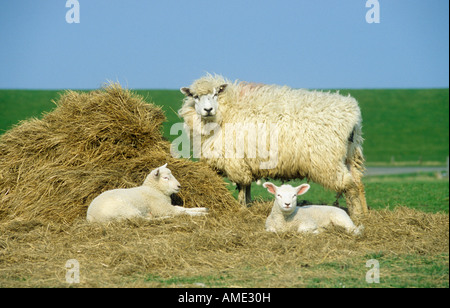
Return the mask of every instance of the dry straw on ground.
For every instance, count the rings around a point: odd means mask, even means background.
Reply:
[[[65,280],[67,259],[77,259],[80,265],[80,287],[143,286],[157,287],[166,286],[195,286],[197,282],[209,286],[291,287],[308,285],[312,280],[329,281],[341,281],[347,277],[364,283],[366,270],[365,261],[375,258],[381,261],[394,258],[406,259],[410,256],[425,256],[426,260],[444,258],[448,264],[449,215],[443,214],[429,214],[406,208],[391,210],[371,211],[368,217],[358,222],[366,225],[363,236],[354,237],[337,228],[331,228],[320,235],[284,234],[272,234],[264,231],[264,222],[271,208],[271,202],[256,203],[250,209],[240,208],[232,214],[216,211],[207,217],[181,217],[151,222],[139,219],[111,223],[107,225],[89,224],[82,219],[76,220],[71,224],[57,223],[45,223],[39,220],[16,221],[0,224],[0,286],[68,286]],[[407,269],[396,269],[382,263],[382,286],[389,286],[389,272],[394,271],[396,280],[409,277],[409,268],[418,264],[409,264]],[[428,279],[437,285],[444,285],[449,275],[436,275]]]
[[[113,83],[102,90],[83,93],[68,91],[62,95],[56,103],[56,109],[39,119],[32,119],[23,122],[4,134],[0,139],[0,221],[17,218],[64,222],[71,222],[77,218],[85,216],[86,210],[91,200],[100,193],[109,189],[141,185],[146,175],[154,168],[166,163],[183,187],[176,201],[187,207],[231,208],[239,206],[226,188],[224,181],[203,163],[173,158],[170,154],[170,143],[162,138],[161,129],[165,116],[160,107],[145,102],[141,97]]]

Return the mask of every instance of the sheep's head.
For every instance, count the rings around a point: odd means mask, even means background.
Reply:
[[[288,214],[292,213],[296,209],[297,203],[297,195],[301,195],[305,193],[309,190],[310,186],[307,184],[303,184],[294,188],[290,185],[283,185],[280,187],[278,187],[274,184],[270,182],[267,182],[262,185],[270,192],[275,195],[275,199],[274,206],[278,206],[283,213]]]
[[[218,87],[214,88],[212,93],[209,93],[200,95],[194,92],[190,88],[184,87],[179,90],[188,98],[192,100],[193,105],[197,114],[200,115],[202,119],[210,121],[214,121],[218,111],[219,102],[218,101],[218,97],[226,88],[228,84],[223,84]]]
[[[180,191],[181,187],[180,183],[177,180],[172,174],[170,170],[167,167],[167,162],[166,164],[151,171],[151,172],[147,177],[144,183],[144,185],[148,184],[158,189],[166,195],[169,196]]]

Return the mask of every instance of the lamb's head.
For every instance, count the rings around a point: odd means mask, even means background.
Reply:
[[[156,188],[162,192],[166,195],[169,196],[180,191],[181,187],[180,183],[177,180],[172,174],[170,170],[167,167],[167,162],[166,164],[151,171],[151,172],[147,177],[143,185],[148,185]]]
[[[282,213],[288,215],[295,211],[297,204],[297,196],[305,193],[309,190],[310,186],[307,184],[303,184],[294,188],[290,185],[283,185],[278,187],[274,184],[270,182],[267,182],[262,185],[270,192],[275,195],[275,199],[274,206],[278,206]]]
[[[219,86],[212,89],[212,92],[201,94],[195,93],[192,89],[185,87],[181,88],[180,90],[186,97],[190,102],[190,104],[194,107],[197,114],[200,115],[203,120],[214,121],[218,111],[219,104],[218,99],[219,95],[227,88],[227,83]]]

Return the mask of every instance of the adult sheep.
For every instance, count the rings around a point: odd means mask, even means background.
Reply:
[[[357,102],[354,98],[335,93],[294,89],[284,86],[256,84],[236,81],[232,82],[219,75],[207,75],[193,82],[190,87],[180,88],[185,97],[179,114],[185,121],[185,130],[189,132],[194,140],[194,157],[195,155],[196,139],[201,139],[200,158],[206,161],[211,167],[237,184],[239,191],[239,202],[244,205],[251,201],[250,190],[252,181],[262,178],[280,179],[285,180],[306,178],[345,196],[350,215],[360,215],[367,212],[364,189],[361,179],[364,171],[364,161],[362,149],[361,113]]]

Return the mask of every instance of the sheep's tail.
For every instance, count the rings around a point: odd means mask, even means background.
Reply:
[[[352,175],[361,178],[365,170],[365,161],[362,150],[362,144],[363,142],[361,126],[360,124],[355,125],[348,138],[348,146],[346,162],[347,165],[351,171]]]

